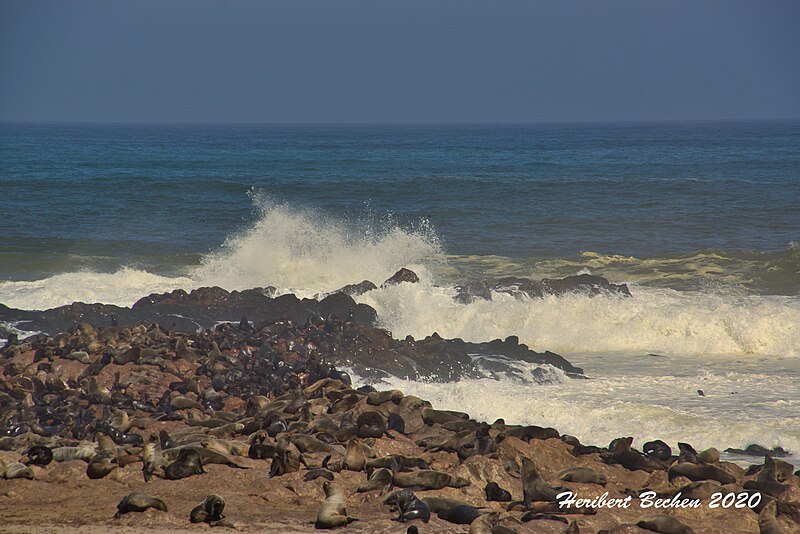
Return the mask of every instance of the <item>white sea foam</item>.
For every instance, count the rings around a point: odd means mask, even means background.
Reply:
[[[800,451],[800,379],[796,373],[791,376],[759,373],[729,372],[721,368],[712,373],[694,371],[685,376],[649,376],[646,361],[635,374],[610,373],[587,380],[569,379],[555,385],[531,385],[508,379],[470,379],[446,384],[389,379],[387,384],[378,385],[378,389],[395,388],[431,401],[436,408],[465,411],[476,419],[490,422],[503,417],[509,424],[533,424],[553,427],[564,433],[575,435],[585,444],[607,445],[612,439],[622,436],[633,436],[638,447],[649,440],[662,439],[676,449],[678,441],[689,441],[698,448],[717,447],[743,447],[756,442],[768,447],[781,446],[790,451]],[[706,396],[702,397],[695,391],[702,388]],[[364,381],[356,378],[357,386]]]
[[[359,300],[374,307],[378,312],[381,324],[399,338],[409,335],[422,338],[434,330],[447,339],[457,337],[470,341],[483,341],[515,335],[536,350],[550,350],[561,353],[594,352],[610,353],[631,352],[704,356],[715,355],[745,355],[800,356],[800,299],[771,296],[745,296],[715,292],[680,292],[668,289],[632,287],[633,298],[612,295],[593,297],[577,294],[539,299],[518,299],[506,294],[494,294],[491,301],[481,300],[465,305],[454,302],[452,289],[423,285],[404,284],[375,290],[362,296]]]
[[[311,210],[274,203],[257,197],[262,215],[254,226],[228,239],[218,251],[206,257],[193,276],[196,283],[203,285],[220,285],[229,289],[242,289],[270,285],[280,288],[320,292],[329,292],[348,284],[369,280],[379,284],[404,266],[424,274],[431,262],[439,262],[443,258],[434,233],[422,221],[417,229],[403,229],[387,220],[354,227]]]
[[[141,297],[154,292],[159,293],[169,291],[176,288],[193,286],[193,279],[186,277],[166,277],[140,270],[129,268],[124,268],[112,273],[101,273],[86,271],[58,274],[41,280],[27,281],[12,281],[0,282],[0,303],[10,307],[33,310],[51,308],[75,302],[115,304],[122,306],[130,306]]]

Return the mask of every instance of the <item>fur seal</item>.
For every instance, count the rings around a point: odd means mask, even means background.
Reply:
[[[180,449],[181,450],[176,460],[167,466],[164,470],[165,477],[170,480],[177,480],[197,474],[203,474],[207,471],[204,470],[200,454],[193,448]]]
[[[405,434],[405,421],[402,416],[396,413],[390,413],[388,417],[387,429],[395,431],[401,434]]]
[[[777,520],[778,511],[777,510],[777,501],[773,500],[766,504],[759,514],[758,519],[759,530],[760,534],[785,534],[783,529],[780,526]]]
[[[444,472],[427,469],[416,471],[409,473],[395,473],[393,476],[393,482],[396,487],[421,490],[440,489],[447,487],[460,488],[470,484],[469,480]]]
[[[323,490],[326,496],[325,502],[323,502],[315,523],[315,528],[320,529],[329,529],[348,525],[349,523],[358,520],[347,516],[345,505],[345,497],[341,489],[327,481],[323,482]]]
[[[429,521],[431,512],[427,504],[416,497],[416,496],[411,490],[402,490],[396,494],[396,498],[394,501],[399,511],[399,516],[396,521],[407,522],[414,520],[419,519],[426,523]]]
[[[642,528],[663,534],[694,534],[694,530],[680,522],[679,520],[673,517],[664,515],[654,515],[640,518],[637,522],[636,525]]]
[[[107,451],[101,451],[92,458],[87,466],[86,472],[89,479],[102,479],[118,467],[118,465],[115,454]]]
[[[561,488],[552,488],[540,475],[533,460],[523,456],[522,461],[521,474],[523,485],[523,501],[521,502],[526,510],[529,510],[533,501],[555,502],[557,494],[561,492]],[[521,503],[518,501],[509,505],[508,510]]]
[[[512,500],[512,496],[510,492],[502,488],[495,482],[490,482],[485,485],[484,491],[486,495],[486,501],[506,502],[510,502]]]
[[[654,440],[644,444],[642,449],[644,454],[649,457],[662,461],[669,461],[672,455],[672,450],[663,440]]]
[[[503,437],[515,437],[524,441],[528,442],[532,439],[544,440],[546,439],[553,438],[560,439],[560,434],[556,429],[549,427],[541,427],[534,425],[528,425],[530,426],[512,427],[506,427],[502,433]]]
[[[483,514],[476,508],[467,504],[461,504],[449,508],[440,510],[436,513],[440,519],[456,524],[463,525],[469,525]]]
[[[160,475],[163,475],[162,469],[163,469],[165,462],[161,454],[160,441],[158,437],[153,435],[144,446],[142,452],[142,457],[143,465],[142,469],[145,482],[148,482],[158,470]]]
[[[2,478],[9,479],[25,479],[34,480],[34,473],[32,468],[20,462],[11,462],[3,468]]]
[[[372,406],[377,406],[390,401],[397,405],[399,405],[405,395],[400,390],[388,390],[386,391],[375,391],[367,393],[366,403]]]
[[[380,413],[373,411],[366,411],[359,415],[356,422],[357,428],[357,436],[364,438],[380,438],[385,435],[391,438],[392,436],[387,432],[386,423],[383,417]]]
[[[600,456],[605,463],[612,464],[619,464],[629,470],[641,470],[651,473],[657,470],[666,470],[666,466],[659,461],[648,457],[638,452],[631,449],[633,438],[629,437],[626,438],[619,438],[613,441],[609,448],[611,452]]]
[[[372,471],[366,483],[361,485],[357,488],[357,492],[360,493],[382,489],[392,483],[393,476],[392,471],[386,468],[377,468]]]
[[[374,458],[367,460],[366,466],[369,468],[390,468],[407,469],[416,468],[426,470],[430,468],[427,462],[423,459],[419,457],[414,457],[399,455],[388,455],[378,458]]]
[[[701,465],[687,462],[677,463],[671,466],[668,471],[668,479],[670,483],[678,476],[683,476],[692,481],[714,480],[724,484],[729,484],[736,481],[735,477],[726,471],[716,466],[709,464],[703,464]]]
[[[135,492],[127,495],[121,500],[117,506],[117,511],[114,518],[119,518],[120,516],[129,512],[142,512],[151,507],[164,512],[168,511],[166,505],[163,500],[144,493]]]
[[[587,467],[576,466],[564,469],[558,472],[556,476],[561,480],[569,482],[598,484],[602,486],[606,486],[607,480],[605,476]]]
[[[210,523],[213,521],[218,521],[224,518],[222,514],[225,504],[224,500],[220,495],[212,494],[206,497],[201,503],[191,510],[190,515],[190,523],[202,523],[200,522]]]
[[[470,419],[467,413],[445,410],[437,410],[427,407],[422,410],[421,416],[424,422],[430,426],[434,424],[443,424],[450,421],[466,420]]]
[[[28,463],[26,463],[41,466],[45,466],[53,461],[53,451],[48,447],[44,446],[34,445],[27,450]]]

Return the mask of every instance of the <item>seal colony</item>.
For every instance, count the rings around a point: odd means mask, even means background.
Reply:
[[[158,322],[98,325],[82,321],[60,333],[40,334],[21,341],[12,338],[0,352],[0,516],[6,529],[97,526],[196,530],[216,525],[244,531],[301,532],[336,528],[351,532],[590,533],[793,532],[800,528],[800,478],[787,463],[764,450],[764,462],[747,469],[722,461],[716,448],[698,452],[687,442],[674,451],[661,440],[638,445],[624,435],[606,446],[586,445],[554,428],[473,420],[467,413],[437,409],[421,398],[379,388],[383,373],[414,377],[431,368],[436,379],[453,379],[476,370],[469,354],[497,354],[533,360],[540,357],[578,377],[583,374],[557,355],[535,353],[513,338],[478,345],[439,338],[394,340],[388,332],[358,321],[355,312],[320,314],[318,301],[302,322],[277,316],[253,324],[245,319],[194,331],[166,328]],[[644,509],[639,505],[646,500],[700,499],[700,508]],[[631,502],[631,507],[593,507],[558,502],[564,492],[585,500]],[[356,389],[341,365],[373,370],[373,385]],[[752,498],[749,506],[709,506],[714,495]],[[457,376],[442,370],[441,362],[461,362]],[[334,299],[355,309],[342,293]],[[401,283],[414,283],[408,273],[401,273]],[[151,303],[173,296],[147,297]]]

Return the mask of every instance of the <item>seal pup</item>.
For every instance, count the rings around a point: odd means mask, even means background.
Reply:
[[[638,527],[642,528],[663,534],[694,534],[694,530],[680,522],[679,520],[673,517],[665,515],[654,515],[652,516],[646,516],[639,519],[636,524]]]
[[[202,523],[200,522],[210,523],[213,521],[218,521],[224,518],[223,512],[225,504],[224,500],[220,495],[212,494],[206,497],[201,503],[191,510],[190,515],[190,523]]]
[[[486,496],[486,501],[505,502],[509,502],[512,500],[512,496],[510,492],[500,487],[497,483],[492,481],[487,483],[484,489]]]
[[[347,516],[345,505],[345,497],[341,489],[326,480],[323,484],[323,490],[326,496],[325,502],[323,502],[315,523],[315,528],[320,529],[329,529],[347,525],[358,519]]]
[[[28,462],[26,463],[44,467],[53,461],[53,454],[52,449],[46,446],[34,445],[29,448],[27,452]]]
[[[203,467],[200,454],[194,448],[181,449],[176,460],[167,466],[164,470],[165,478],[172,480],[177,480],[197,474],[202,474],[206,473]]]
[[[129,512],[142,512],[150,508],[154,508],[161,511],[168,512],[167,507],[164,501],[160,499],[144,493],[137,492],[129,494],[122,498],[117,507],[115,518],[119,518],[120,516]]]
[[[32,468],[20,462],[11,462],[3,468],[2,478],[11,479],[23,478],[25,479],[34,480],[34,473]]]
[[[399,515],[396,520],[400,522],[408,522],[413,520],[420,519],[427,524],[430,518],[430,509],[426,503],[422,501],[410,490],[402,490],[396,494],[396,498],[394,501],[399,511]]]

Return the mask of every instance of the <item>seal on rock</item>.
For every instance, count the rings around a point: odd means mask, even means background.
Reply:
[[[512,496],[510,492],[500,487],[497,483],[492,481],[487,483],[484,489],[486,496],[487,501],[505,502],[509,502],[512,500]]]
[[[431,512],[427,504],[419,499],[411,490],[402,490],[396,494],[394,502],[399,510],[399,516],[396,521],[407,522],[414,520],[419,519],[426,523],[429,521]]]

